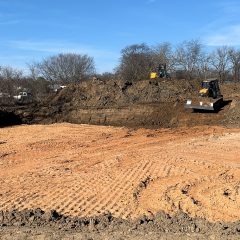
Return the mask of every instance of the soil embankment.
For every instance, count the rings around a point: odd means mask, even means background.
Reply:
[[[49,97],[46,101],[38,104],[34,104],[17,108],[5,108],[6,111],[12,111],[15,115],[20,117],[23,123],[31,124],[34,123],[47,123],[64,122],[121,126],[138,127],[176,127],[180,126],[213,125],[239,126],[240,110],[240,85],[232,83],[223,84],[221,88],[226,104],[220,112],[211,114],[207,113],[192,113],[191,110],[184,110],[184,104],[187,99],[197,95],[199,82],[195,81],[189,82],[185,80],[163,80],[151,81],[147,80],[131,83],[120,81],[108,81],[104,82],[95,80],[81,83],[77,85],[71,85],[54,95]]]

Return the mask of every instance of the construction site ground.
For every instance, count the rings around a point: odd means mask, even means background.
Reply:
[[[68,86],[62,90],[28,105],[0,104],[0,239],[154,239],[240,239],[240,83],[226,82],[220,85],[224,100],[224,104],[219,112],[194,112],[184,109],[185,100],[196,97],[200,80],[165,80],[129,82],[121,80],[102,81],[96,80]]]
[[[227,128],[220,126],[205,126],[153,129],[84,125],[65,123],[60,123],[49,125],[25,125],[2,128],[0,136],[0,225],[0,239],[76,239],[161,239],[210,239],[240,239],[240,157],[240,128]],[[103,227],[100,222],[107,216],[107,223]],[[60,229],[57,235],[55,229]],[[41,209],[40,213],[35,209]]]

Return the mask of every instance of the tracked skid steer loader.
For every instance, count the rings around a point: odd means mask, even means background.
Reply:
[[[201,82],[201,88],[199,91],[198,97],[190,99],[188,99],[185,105],[186,110],[187,109],[192,109],[196,111],[198,110],[213,111],[219,111],[220,109],[223,105],[223,96],[220,91],[218,79],[208,79]]]

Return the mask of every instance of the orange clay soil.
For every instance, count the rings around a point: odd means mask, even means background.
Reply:
[[[134,218],[144,214],[153,215],[161,210],[171,214],[181,211],[188,213],[191,217],[200,217],[212,221],[234,221],[240,219],[240,129],[228,129],[220,127],[202,127],[152,130],[143,129],[133,130],[125,128],[69,124],[19,126],[0,129],[0,210],[19,210],[40,208],[44,210],[54,209],[63,214],[82,217],[98,215],[105,212],[111,212],[114,216],[124,218]]]

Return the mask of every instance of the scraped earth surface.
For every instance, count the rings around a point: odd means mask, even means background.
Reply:
[[[240,161],[239,157],[240,151],[240,130],[226,129],[219,127],[196,127],[188,129],[183,128],[172,130],[168,129],[156,130],[130,130],[126,128],[120,128],[84,125],[56,124],[52,125],[43,125],[23,126],[1,129],[0,160],[1,210],[17,209],[18,210],[40,208],[44,210],[54,209],[63,214],[73,216],[92,216],[101,214],[105,212],[111,212],[113,216],[124,218],[134,218],[144,214],[154,214],[161,210],[171,214],[181,210],[193,217],[202,217],[210,221],[234,221],[240,219]]]
[[[41,209],[47,212],[54,209],[60,214],[71,217],[94,217],[108,213],[117,218],[133,220],[145,215],[150,219],[154,218],[155,214],[162,211],[171,216],[182,212],[193,218],[201,218],[209,222],[235,222],[240,220],[240,130],[221,127],[200,126],[189,128],[163,129],[152,130],[146,129],[132,129],[115,127],[80,125],[63,123],[50,125],[24,125],[0,129],[0,212],[16,210],[21,211],[28,209]]]

